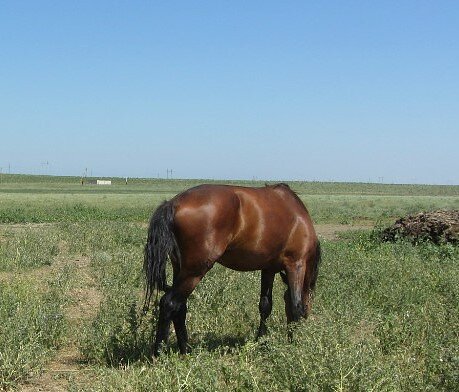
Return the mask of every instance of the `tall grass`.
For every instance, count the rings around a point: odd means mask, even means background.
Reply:
[[[16,230],[7,230],[2,233],[0,251],[0,271],[9,271],[33,268],[47,265],[51,265],[56,256],[59,254],[59,236],[57,231],[53,228],[39,228],[37,231],[27,227]]]
[[[19,382],[41,371],[44,365],[50,358],[52,353],[60,344],[64,333],[66,324],[63,312],[63,308],[66,302],[66,293],[68,278],[68,270],[62,270],[55,279],[48,282],[45,287],[30,279],[24,278],[7,283],[0,280],[0,390],[14,387]]]

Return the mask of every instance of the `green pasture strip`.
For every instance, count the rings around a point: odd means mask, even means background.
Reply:
[[[4,194],[0,196],[0,223],[25,223],[29,222],[36,223],[48,222],[97,221],[113,220],[126,221],[147,221],[155,207],[164,200],[174,196],[170,194],[86,194],[82,195],[74,194],[31,194]]]
[[[38,282],[33,279],[16,275],[6,280],[0,279],[0,390],[14,388],[17,384],[42,371],[45,364],[52,356],[53,351],[61,344],[66,325],[63,310],[66,300],[67,283],[69,275],[67,270],[63,270],[51,280]]]
[[[312,316],[294,330],[294,343],[287,343],[283,299],[284,286],[280,279],[275,280],[273,312],[269,320],[269,336],[261,342],[254,341],[258,322],[259,272],[242,273],[215,266],[206,276],[191,296],[189,302],[188,326],[193,353],[185,357],[178,356],[174,333],[171,339],[172,352],[151,363],[148,359],[148,352],[155,327],[156,313],[153,309],[141,322],[140,316],[142,283],[139,277],[141,249],[135,245],[122,248],[117,245],[92,253],[93,267],[103,287],[105,299],[94,321],[86,326],[82,340],[82,352],[97,374],[96,381],[90,385],[74,385],[77,391],[156,390],[313,390],[351,390],[356,391],[379,390],[397,391],[414,390],[454,390],[457,383],[459,360],[458,332],[459,316],[459,248],[448,245],[441,246],[379,243],[369,233],[356,233],[343,242],[323,242],[324,256],[319,275]]]
[[[350,224],[363,221],[366,221],[371,224],[387,224],[400,217],[416,213],[422,211],[430,211],[440,209],[459,209],[459,197],[449,196],[406,196],[386,195],[382,196],[376,195],[311,195],[307,196],[301,195],[301,198],[307,207],[315,223],[333,223]]]
[[[82,185],[79,177],[29,176],[23,175],[4,175],[0,187],[0,223],[32,223],[98,221],[136,221],[147,222],[157,204],[192,186],[207,182],[259,186],[263,186],[264,182],[242,181],[172,180],[156,179],[129,179],[127,186],[122,178],[114,178],[112,186]],[[413,185],[389,185],[377,184],[302,182],[288,182],[306,204],[314,220],[318,223],[351,223],[364,220],[371,222],[396,218],[404,214],[440,208],[459,208],[459,186]]]
[[[0,223],[33,223],[99,221],[118,221],[147,222],[155,208],[164,200],[172,198],[175,194],[157,192],[151,193],[139,192],[137,193],[86,193],[82,194],[68,193],[4,193],[0,195]],[[374,223],[380,220],[387,221],[411,213],[442,208],[452,209],[459,208],[459,196],[407,196],[385,195],[308,195],[300,194],[310,213],[316,223],[350,223],[364,220]]]

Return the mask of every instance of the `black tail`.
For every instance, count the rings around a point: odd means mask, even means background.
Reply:
[[[148,233],[148,238],[145,246],[144,269],[146,280],[146,290],[144,306],[144,311],[148,310],[152,295],[154,290],[165,291],[167,287],[166,280],[166,264],[168,259],[173,260],[180,266],[180,252],[174,232],[174,215],[175,213],[173,204],[169,201],[165,201],[156,209],[151,218]]]

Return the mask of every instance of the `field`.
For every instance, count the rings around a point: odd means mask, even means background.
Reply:
[[[459,186],[434,186],[295,182],[289,183],[307,206],[321,238],[323,254],[311,317],[295,327],[293,343],[288,343],[283,302],[284,284],[276,277],[273,312],[268,322],[268,336],[261,341],[255,341],[258,320],[259,272],[239,273],[217,266],[207,275],[192,295],[189,302],[188,324],[193,352],[186,356],[178,355],[173,332],[170,352],[154,361],[147,355],[155,328],[155,311],[141,317],[143,283],[141,271],[148,218],[160,202],[201,181],[195,180],[133,180],[113,179],[113,186],[80,185],[79,178],[3,175],[0,185],[0,390],[49,391],[166,391],[187,390],[378,391],[459,390],[459,246],[379,242],[377,231],[400,216],[425,210],[459,208]],[[243,185],[263,186],[263,183],[237,182]]]

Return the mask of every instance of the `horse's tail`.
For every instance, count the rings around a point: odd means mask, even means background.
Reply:
[[[148,310],[153,292],[155,289],[159,291],[166,291],[167,287],[166,278],[166,264],[168,259],[174,262],[179,269],[180,265],[180,251],[174,231],[174,220],[175,210],[172,201],[165,201],[156,209],[151,218],[148,233],[148,237],[144,252],[144,269],[146,280],[146,289],[144,307],[144,311]]]

